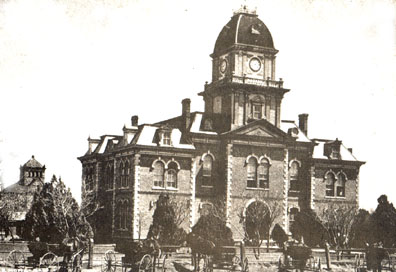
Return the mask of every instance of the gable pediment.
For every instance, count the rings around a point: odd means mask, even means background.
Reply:
[[[267,121],[263,119],[262,120],[258,120],[236,129],[227,133],[227,134],[231,135],[246,136],[254,136],[258,137],[275,138],[283,138],[288,136],[287,134],[278,128]]]
[[[256,127],[249,130],[244,131],[237,133],[240,135],[258,136],[265,137],[273,137],[277,135],[274,135],[267,130],[264,129],[266,128],[260,127]]]

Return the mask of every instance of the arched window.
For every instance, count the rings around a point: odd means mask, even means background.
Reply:
[[[118,201],[117,206],[115,220],[115,228],[117,229],[121,229],[122,210],[122,203],[123,205],[122,201]]]
[[[93,190],[94,185],[93,178],[93,167],[88,166],[86,174],[86,178],[85,182],[86,190],[89,191]]]
[[[130,165],[129,160],[126,160],[125,165],[125,187],[129,187],[130,183]]]
[[[335,192],[334,188],[335,184],[335,175],[333,173],[329,172],[330,173],[327,173],[325,178],[326,182],[326,196],[334,196]]]
[[[289,171],[290,177],[290,191],[298,191],[300,190],[299,185],[298,179],[299,173],[299,165],[297,161],[293,161],[291,164]]]
[[[121,229],[127,229],[127,225],[128,211],[128,201],[123,201],[121,215]]]
[[[250,157],[247,163],[247,187],[250,188],[256,188],[257,186],[257,161],[254,157]]]
[[[122,160],[121,160],[118,165],[118,169],[117,182],[116,187],[119,188],[122,186],[122,181],[123,175],[124,165]]]
[[[337,179],[335,187],[336,187],[336,196],[339,197],[345,197],[345,187],[346,177],[344,173],[339,173],[338,175],[338,179]]]
[[[210,155],[206,155],[203,160],[203,165],[202,170],[203,180],[202,184],[205,185],[212,185],[212,172],[213,160],[211,156]]]
[[[172,162],[170,163],[169,163],[167,172],[166,173],[166,187],[169,188],[177,188],[177,164],[173,162]]]
[[[258,167],[258,182],[259,188],[269,189],[269,161],[266,159],[262,159]]]
[[[154,186],[157,187],[164,187],[164,165],[162,162],[158,161],[154,164]]]

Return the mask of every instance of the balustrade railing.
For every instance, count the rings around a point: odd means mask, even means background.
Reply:
[[[278,81],[267,79],[268,80],[253,78],[237,76],[234,75],[229,78],[227,78],[224,80],[236,83],[247,84],[249,84],[259,86],[263,86],[279,88],[283,88],[283,80],[281,79]]]

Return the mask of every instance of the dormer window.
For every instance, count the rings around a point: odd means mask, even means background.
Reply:
[[[169,131],[165,131],[164,130],[163,135],[162,141],[163,145],[171,145],[171,132]]]
[[[171,146],[172,144],[171,136],[172,132],[172,128],[170,126],[166,125],[164,125],[157,129],[154,141],[157,145],[162,146]]]

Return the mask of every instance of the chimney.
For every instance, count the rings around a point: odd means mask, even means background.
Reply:
[[[348,150],[352,155],[353,153],[353,149],[352,148],[348,148]]]
[[[300,114],[299,117],[299,128],[303,131],[306,136],[308,136],[308,114]]]
[[[138,126],[138,116],[137,115],[133,115],[131,118],[131,122],[132,126],[136,126],[134,127]]]
[[[182,100],[182,116],[184,121],[183,128],[184,131],[187,131],[188,127],[189,128],[191,120],[190,107],[191,100],[187,98]]]

